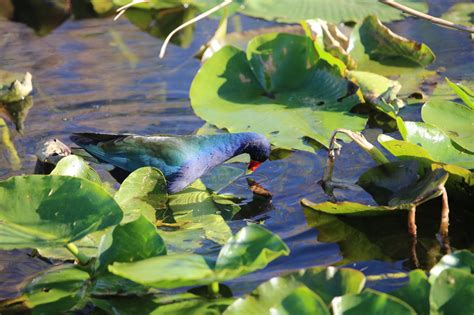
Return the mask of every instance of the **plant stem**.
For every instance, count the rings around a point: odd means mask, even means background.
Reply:
[[[445,27],[459,30],[471,33],[474,33],[474,28],[472,27],[456,24],[452,22],[423,13],[403,5],[395,1],[391,0],[379,0],[380,3],[390,6],[403,12],[412,15],[429,21],[435,24]]]
[[[219,282],[215,281],[208,285],[209,294],[214,297],[217,297],[219,294]]]
[[[449,216],[449,210],[448,197],[447,192],[444,186],[442,188],[441,186],[442,196],[442,205],[441,220],[440,225],[439,232],[442,237],[446,237],[448,236]]]
[[[409,210],[408,217],[408,231],[411,237],[410,255],[411,261],[414,267],[415,268],[419,268],[420,266],[416,251],[417,240],[417,236],[416,215],[416,206],[411,206],[413,207]]]
[[[91,259],[90,257],[81,252],[80,251],[78,247],[73,243],[70,243],[65,246],[77,259],[80,265],[86,265]]]
[[[167,36],[164,42],[160,51],[159,58],[163,58],[165,54],[166,50],[167,47],[171,39],[174,35],[175,34],[182,29],[199,21],[214,13],[232,3],[233,0],[224,0],[223,2],[193,18],[188,21],[187,21],[176,28]]]
[[[328,157],[326,166],[323,177],[321,181],[323,188],[325,192],[331,195],[334,187],[332,180],[333,173],[336,156],[338,155],[341,146],[337,143],[337,139],[336,137],[339,132],[346,135],[350,138],[365,151],[369,154],[372,159],[379,165],[384,164],[390,162],[379,149],[372,144],[360,133],[345,129],[336,129],[331,136],[328,151]]]

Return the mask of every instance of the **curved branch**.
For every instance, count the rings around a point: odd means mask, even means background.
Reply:
[[[452,22],[423,13],[403,5],[395,1],[391,0],[379,0],[380,3],[390,6],[403,12],[429,21],[435,24],[449,28],[464,31],[470,33],[474,33],[474,28],[472,27],[456,24]]]

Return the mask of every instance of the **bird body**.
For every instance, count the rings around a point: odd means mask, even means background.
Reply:
[[[166,178],[169,192],[175,193],[180,191],[210,170],[216,166],[237,155],[248,153],[252,161],[249,169],[268,159],[270,152],[270,146],[268,140],[262,135],[248,132],[243,133],[208,135],[194,135],[176,136],[172,135],[154,136],[124,135],[97,134],[91,133],[79,133],[71,135],[70,139],[100,161],[107,163],[127,172],[131,172],[141,167],[150,166],[160,169]]]

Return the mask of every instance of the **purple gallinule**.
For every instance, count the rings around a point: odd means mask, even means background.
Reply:
[[[245,133],[235,133],[211,135],[187,135],[177,136],[171,135],[155,136],[119,135],[88,133],[75,133],[70,137],[72,141],[84,149],[90,154],[101,162],[110,164],[128,173],[145,166],[151,166],[160,169],[166,177],[168,193],[174,193],[179,192],[211,169],[235,156],[246,153],[250,155],[251,160],[248,166],[249,171],[253,171],[263,162],[269,158],[270,152],[270,144],[265,137],[256,133],[249,132]]]

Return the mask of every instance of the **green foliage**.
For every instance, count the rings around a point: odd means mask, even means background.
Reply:
[[[70,155],[60,160],[54,169],[51,173],[51,175],[59,175],[76,177],[88,180],[94,182],[98,184],[102,184],[100,177],[97,172],[84,161],[80,156]]]
[[[310,138],[321,145],[326,145],[333,130],[342,127],[354,130],[362,130],[367,120],[348,112],[360,101],[353,86],[322,60],[318,61],[312,42],[307,38],[295,35],[274,33],[257,36],[248,45],[247,54],[235,48],[227,46],[216,53],[205,63],[193,81],[190,93],[192,105],[197,115],[220,128],[224,128],[231,132],[252,131],[264,134],[276,146],[287,149],[298,149],[314,152],[313,145],[304,139]]]
[[[202,256],[194,254],[179,254],[156,257],[132,263],[115,263],[109,267],[109,272],[141,284],[158,288],[175,288],[185,286],[210,284],[217,281],[229,280],[265,267],[268,263],[282,255],[288,255],[289,249],[279,237],[258,225],[249,225],[241,230],[227,242],[220,252],[215,265],[207,260]]]
[[[166,190],[166,182],[162,173],[157,169],[150,167],[142,167],[131,173],[123,182],[114,197],[117,202],[121,207],[124,212],[124,217],[123,222],[128,222],[134,220],[141,215],[142,215],[152,222],[156,219],[155,214],[156,210],[165,208],[168,197]]]
[[[443,169],[437,169],[431,172],[426,173],[423,177],[419,178],[419,164],[415,161],[397,161],[384,164],[370,169],[360,176],[358,183],[362,188],[370,194],[379,205],[374,206],[353,202],[346,201],[334,203],[335,202],[326,202],[315,204],[305,199],[301,200],[303,205],[315,210],[331,214],[358,215],[366,215],[381,214],[393,211],[399,209],[409,209],[441,195],[440,187],[443,187],[448,178],[448,173]]]
[[[38,175],[12,177],[0,183],[0,248],[4,249],[61,246],[80,239],[90,233],[96,231],[101,230],[118,223],[122,217],[122,211],[113,198],[101,187],[97,184],[87,180],[75,177],[52,175],[44,176]]]

